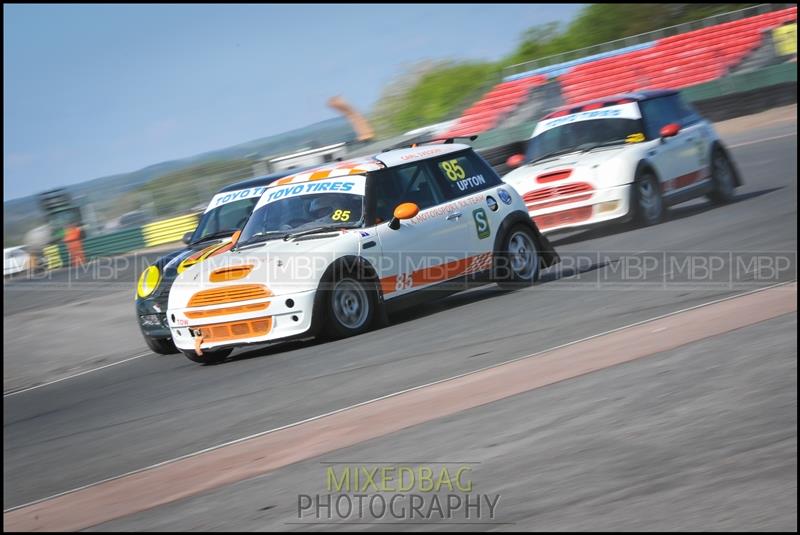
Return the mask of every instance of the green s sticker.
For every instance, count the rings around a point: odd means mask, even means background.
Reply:
[[[479,239],[483,239],[488,238],[491,234],[488,218],[485,212],[481,207],[473,211],[473,218],[475,222],[477,233]]]

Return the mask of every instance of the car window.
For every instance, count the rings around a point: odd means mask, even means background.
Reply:
[[[258,199],[254,197],[224,204],[205,213],[201,219],[193,236],[192,241],[198,241],[206,237],[215,235],[222,232],[232,233],[243,227],[251,213]]]
[[[639,142],[642,135],[642,124],[640,119],[616,118],[602,118],[568,123],[542,132],[531,138],[526,151],[526,162],[534,162],[554,153],[567,153],[571,149],[578,150],[582,147],[598,144],[635,139]]]
[[[256,204],[255,210],[249,218],[239,238],[240,245],[258,241],[285,238],[288,234],[329,227],[340,228],[359,228],[364,226],[364,202],[367,176],[356,174],[324,179],[290,183],[272,186],[266,190]]]
[[[224,205],[219,209],[217,216],[218,229],[239,229],[243,227],[252,211],[256,203],[257,199],[253,198],[241,203],[232,203]]]
[[[405,202],[413,202],[422,210],[444,202],[444,198],[432,177],[430,171],[423,161],[389,170],[390,172],[379,177],[376,183],[375,193],[376,199],[376,216],[379,223],[391,220],[396,206]]]
[[[663,126],[672,122],[679,123],[679,118],[673,105],[669,102],[667,97],[661,97],[639,102],[639,105],[642,112],[645,126],[645,132],[647,139],[658,139],[660,136],[660,131]]]
[[[437,180],[447,199],[452,199],[472,194],[501,184],[501,180],[491,167],[478,155],[472,151],[450,154],[449,155],[431,160],[430,163]]]
[[[680,123],[682,127],[690,125],[700,121],[701,117],[693,107],[688,103],[684,99],[680,94],[675,96],[677,105],[681,120]]]
[[[640,102],[640,106],[644,117],[646,133],[648,139],[656,139],[660,137],[659,133],[661,128],[665,125],[671,123],[676,123],[683,127],[693,124],[699,120],[699,116],[691,107],[686,104],[678,94],[665,96]]]

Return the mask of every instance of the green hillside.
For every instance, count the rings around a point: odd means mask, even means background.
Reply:
[[[321,146],[337,142],[352,140],[355,136],[351,126],[345,119],[337,117],[284,133],[265,137],[217,150],[185,158],[155,164],[133,172],[102,177],[65,187],[76,199],[83,198],[92,203],[100,220],[118,216],[128,211],[139,209],[143,201],[154,200],[157,213],[168,213],[170,199],[163,197],[164,185],[173,184],[172,188],[167,190],[168,194],[181,195],[180,188],[191,182],[199,188],[183,190],[196,193],[198,202],[207,201],[211,191],[231,177],[249,178],[250,162],[257,159],[284,153],[306,146]],[[34,195],[4,201],[4,247],[21,244],[26,232],[44,222]]]
[[[374,108],[373,117],[383,135],[395,135],[410,129],[454,118],[470,104],[479,98],[482,92],[476,92],[477,88],[489,88],[500,81],[502,69],[507,66],[640,34],[722,13],[726,13],[758,4],[693,4],[687,3],[665,4],[592,4],[583,8],[575,19],[568,24],[552,23],[532,26],[521,35],[519,45],[498,63],[451,62],[428,68],[422,76],[408,76],[402,91],[385,92]]]

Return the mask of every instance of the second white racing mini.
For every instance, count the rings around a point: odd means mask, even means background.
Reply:
[[[658,90],[612,96],[558,108],[538,122],[529,142],[526,154],[512,156],[508,161],[509,167],[520,167],[503,176],[503,180],[518,191],[526,203],[529,213],[543,232],[582,227],[610,222],[633,222],[644,227],[662,221],[666,207],[705,195],[718,204],[732,200],[735,187],[741,185],[740,176],[728,152],[711,124],[686,103],[677,91]]]

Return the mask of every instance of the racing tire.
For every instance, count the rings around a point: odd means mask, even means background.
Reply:
[[[664,204],[660,189],[660,185],[655,175],[648,171],[644,171],[640,176],[632,185],[632,204],[634,212],[633,223],[634,227],[645,227],[657,224],[662,221],[664,214]]]
[[[225,360],[232,352],[234,348],[223,348],[225,349],[209,350],[203,350],[203,355],[197,355],[194,350],[181,350],[188,359],[194,362],[202,364],[216,364]]]
[[[144,338],[148,347],[155,353],[163,355],[175,354],[180,352],[174,344],[171,338],[152,338],[145,335]]]
[[[517,224],[512,227],[503,239],[500,250],[495,256],[494,269],[494,277],[495,281],[501,289],[508,290],[523,288],[531,285],[539,279],[541,265],[541,261],[537,248],[537,241],[532,230],[525,225]]]
[[[713,188],[707,197],[715,204],[725,204],[730,202],[734,199],[735,181],[733,168],[727,155],[721,150],[717,149],[714,153],[712,159],[712,180]]]
[[[330,284],[330,289],[325,289],[323,297],[325,317],[323,332],[326,337],[333,339],[343,338],[358,335],[370,329],[377,311],[377,295],[374,286],[345,273],[340,276],[334,277]]]

